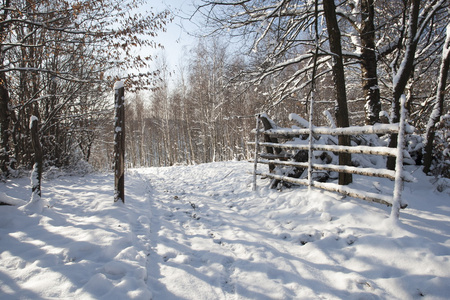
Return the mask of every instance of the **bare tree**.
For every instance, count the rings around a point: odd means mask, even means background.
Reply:
[[[446,88],[446,84],[449,70],[450,60],[450,23],[446,30],[446,38],[445,42],[443,46],[440,70],[439,74],[437,91],[433,105],[433,110],[427,125],[426,132],[426,136],[424,152],[424,167],[423,171],[427,174],[430,170],[432,161],[433,153],[433,144],[435,136],[436,125],[439,121],[443,113],[444,109],[444,99]]]
[[[421,7],[422,1],[418,0],[411,0],[405,8],[404,21],[403,20],[405,30],[402,34],[404,51],[398,50],[390,64],[393,76],[393,84],[392,82],[393,95],[391,111],[391,122],[395,123],[399,122],[400,115],[400,96],[405,93],[405,89],[410,78],[414,70],[415,59],[419,42],[423,37],[425,31],[429,29],[429,24],[437,12],[445,7],[447,1],[441,0],[428,1]],[[389,157],[387,161],[387,166],[390,170],[395,168],[395,157]],[[397,147],[397,139],[395,134],[391,136],[389,147]]]
[[[140,73],[126,75],[127,86],[147,86],[153,82],[156,72],[142,72],[152,57],[142,57],[131,50],[137,47],[157,47],[152,38],[170,19],[168,12],[140,14],[136,9],[146,2],[140,0],[134,1],[92,1],[84,0],[71,3],[63,0],[24,1],[14,0],[5,0],[0,5],[0,80],[0,105],[2,109],[0,114],[1,134],[0,168],[6,176],[13,161],[19,161],[23,164],[29,163],[31,156],[26,146],[29,142],[25,122],[36,107],[42,124],[40,131],[42,144],[49,159],[59,164],[66,164],[70,153],[80,145],[85,158],[89,158],[93,127],[96,123],[91,120],[83,121],[84,115],[94,119],[103,115],[105,107],[101,104],[97,105],[116,77],[115,72],[120,69],[140,69]],[[16,157],[10,162],[12,146]],[[77,125],[87,126],[78,132]],[[83,138],[72,138],[82,132]],[[86,105],[89,100],[93,101]]]

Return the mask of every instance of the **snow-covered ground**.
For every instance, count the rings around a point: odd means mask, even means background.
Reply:
[[[419,180],[415,183],[406,183],[403,194],[410,206],[401,212],[399,225],[394,225],[388,220],[390,208],[318,190],[309,191],[305,186],[281,191],[268,189],[268,180],[258,179],[258,192],[251,192],[251,164],[246,162],[222,162],[201,165],[128,170],[126,178],[126,204],[113,203],[113,176],[109,174],[94,174],[83,176],[64,176],[43,182],[43,194],[46,204],[41,214],[28,215],[19,206],[0,206],[0,299],[289,299],[450,299],[450,197],[448,190],[441,193],[417,167],[410,169]],[[0,183],[0,197],[28,200],[30,196],[29,178]],[[390,191],[393,182],[357,177],[355,186],[363,186],[370,192]]]

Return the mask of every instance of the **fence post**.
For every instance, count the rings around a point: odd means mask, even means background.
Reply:
[[[402,95],[400,100],[400,116],[398,136],[397,145],[397,154],[395,170],[395,182],[394,189],[393,202],[391,212],[391,218],[395,219],[399,219],[399,214],[400,208],[405,208],[407,205],[406,201],[402,201],[401,197],[403,186],[403,153],[404,149],[405,121],[406,116],[405,107],[406,98],[405,95]]]
[[[114,135],[114,171],[115,179],[114,198],[114,202],[120,201],[125,202],[124,184],[125,148],[125,118],[124,95],[124,85],[122,81],[117,81],[114,86],[115,94],[115,112]]]
[[[257,178],[257,165],[258,161],[259,141],[259,136],[260,118],[260,114],[257,114],[256,117],[256,125],[255,144],[254,164],[253,177],[253,185],[252,190],[255,191],[256,191],[257,185],[256,186]]]
[[[310,191],[312,184],[312,176],[313,168],[312,170],[313,150],[312,148],[313,144],[313,117],[314,97],[315,95],[314,90],[314,86],[311,92],[310,106],[309,119],[309,133],[308,154],[308,188]]]

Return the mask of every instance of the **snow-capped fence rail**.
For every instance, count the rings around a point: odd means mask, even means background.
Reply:
[[[357,126],[345,128],[331,128],[310,126],[307,121],[297,116],[290,118],[299,122],[304,128],[271,128],[276,126],[264,115],[257,115],[257,126],[255,142],[248,142],[255,146],[254,167],[254,179],[253,188],[256,189],[256,176],[259,175],[283,182],[314,187],[369,201],[392,206],[391,216],[395,218],[399,217],[399,209],[407,207],[407,202],[401,199],[401,192],[403,181],[411,181],[415,179],[408,173],[402,172],[404,135],[408,133],[413,133],[414,128],[405,124],[404,105],[402,105],[402,117],[399,124],[379,124],[372,126]],[[371,155],[392,156],[397,158],[396,170],[363,167],[345,166],[331,164],[319,164],[308,161],[299,162],[297,156],[286,152],[283,150],[298,150],[297,154],[308,151],[308,158],[312,157],[313,151],[327,151],[335,153],[367,154]],[[395,180],[393,195],[384,195],[356,189],[338,184],[312,180],[312,174],[315,170],[324,171],[322,170],[355,174],[359,175],[384,178]],[[297,143],[292,140],[303,135],[308,135],[313,140],[320,135],[328,135],[332,136],[345,135],[354,136],[372,134],[393,134],[398,133],[398,148],[391,148],[380,146],[354,146],[322,145],[311,143],[305,144]],[[308,170],[308,179],[296,178],[274,172],[276,166],[291,167]],[[258,171],[257,164],[269,165],[269,172]],[[259,130],[259,121],[264,125],[264,130]],[[260,152],[260,147],[265,147],[266,152]],[[288,141],[278,142],[279,137]]]

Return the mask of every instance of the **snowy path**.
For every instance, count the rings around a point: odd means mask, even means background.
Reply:
[[[251,192],[251,164],[243,162],[222,162],[201,165],[128,170],[126,178],[126,205],[112,204],[113,177],[109,174],[91,174],[84,177],[64,176],[44,182],[44,196],[47,202],[42,214],[27,215],[18,207],[0,207],[0,299],[212,299],[448,299],[450,291],[450,197],[448,193],[438,193],[425,175],[416,183],[407,184],[404,193],[411,206],[401,213],[401,225],[392,229],[387,221],[390,208],[316,190],[310,193],[303,187],[280,191],[270,190],[266,181],[259,179],[259,192]],[[25,178],[6,184],[0,183],[0,193],[22,200],[29,198],[29,180]],[[362,185],[374,192],[388,188],[393,183],[387,180],[369,182],[356,179],[355,185]]]
[[[184,167],[149,169],[141,174],[148,178],[152,210],[151,236],[152,252],[148,269],[151,289],[156,299],[286,299],[301,298],[352,299],[393,298],[393,292],[399,299],[423,293],[420,289],[408,290],[410,285],[419,284],[425,277],[408,276],[397,269],[395,260],[401,260],[400,264],[408,263],[401,251],[395,237],[380,238],[379,234],[390,234],[383,232],[370,232],[370,228],[382,224],[389,213],[388,208],[363,204],[357,200],[350,202],[338,202],[335,194],[316,192],[310,195],[296,191],[269,191],[265,186],[258,196],[250,191],[250,176],[241,176],[243,164],[217,163],[213,165],[220,173],[199,167]],[[430,268],[441,268],[439,262],[449,263],[447,254],[442,260],[421,261]],[[387,248],[376,253],[357,253],[364,249],[377,246],[376,242]],[[405,247],[411,241],[415,247],[424,241],[405,238]],[[395,285],[405,285],[404,280],[411,281],[403,291]],[[389,256],[390,250],[394,255]]]
[[[153,190],[151,196],[154,200],[152,210],[152,239],[156,259],[150,261],[149,272],[160,281],[152,289],[156,299],[217,299],[232,298],[238,294],[238,298],[261,299],[273,299],[294,298],[299,290],[314,289],[315,280],[309,280],[307,288],[302,286],[298,279],[303,278],[299,272],[304,272],[303,262],[290,253],[289,248],[300,248],[300,244],[285,240],[287,233],[275,235],[272,231],[274,221],[268,221],[252,214],[247,202],[252,199],[253,194],[248,191],[249,182],[242,184],[243,188],[235,192],[236,182],[225,179],[234,172],[243,172],[237,168],[224,164],[216,167],[224,172],[217,179],[201,169],[184,168],[170,169],[157,169],[157,173],[148,174]]]

